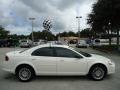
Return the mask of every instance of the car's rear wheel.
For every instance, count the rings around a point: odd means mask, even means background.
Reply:
[[[90,77],[94,80],[98,81],[103,80],[106,75],[106,71],[105,67],[101,66],[95,66],[91,69],[90,73]]]
[[[17,78],[21,81],[25,82],[29,81],[33,78],[34,74],[34,72],[32,68],[28,66],[24,66],[22,67],[23,66],[19,67],[17,71],[16,72]]]

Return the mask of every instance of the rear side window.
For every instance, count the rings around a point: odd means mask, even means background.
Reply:
[[[45,48],[40,48],[32,52],[32,56],[54,56],[53,51],[54,50],[50,47],[43,47]]]

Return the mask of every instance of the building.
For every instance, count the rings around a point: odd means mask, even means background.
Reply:
[[[87,38],[81,38],[79,39],[79,37],[69,36],[71,37],[60,37],[59,36],[58,41],[67,42],[68,43],[69,42],[74,44],[75,43],[79,40],[83,40],[87,40]]]

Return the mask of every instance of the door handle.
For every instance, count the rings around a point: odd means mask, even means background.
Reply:
[[[37,59],[33,59],[31,60],[35,60]]]
[[[65,60],[60,60],[62,62]]]
[[[76,59],[76,61],[79,61],[81,59]]]

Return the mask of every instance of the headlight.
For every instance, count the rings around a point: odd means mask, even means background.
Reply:
[[[113,65],[113,63],[111,60],[109,61],[108,62],[109,65]]]

